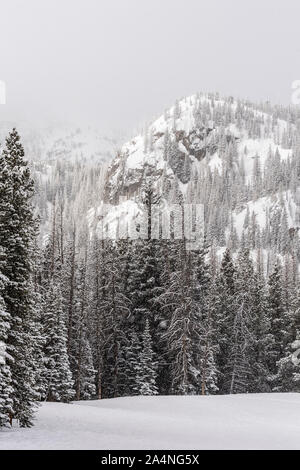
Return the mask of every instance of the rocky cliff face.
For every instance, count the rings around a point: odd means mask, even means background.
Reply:
[[[178,102],[150,125],[147,130],[124,145],[110,166],[107,177],[105,193],[107,202],[117,202],[119,197],[131,197],[138,192],[143,182],[150,178],[155,185],[165,177],[170,181],[176,180],[181,184],[185,185],[190,182],[194,169],[199,167],[200,162],[208,162],[210,158],[217,155],[219,144],[217,134],[222,126],[213,118],[213,112],[224,107],[229,114],[233,114],[233,110],[237,105],[234,101],[217,100],[213,95],[195,95]],[[223,129],[227,144],[239,140],[240,134],[234,127],[227,115],[227,124]]]

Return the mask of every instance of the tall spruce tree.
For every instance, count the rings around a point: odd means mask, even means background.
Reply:
[[[214,312],[216,333],[218,340],[217,366],[219,371],[219,376],[218,387],[221,393],[229,393],[229,388],[230,379],[228,376],[230,357],[230,350],[232,338],[232,332],[235,315],[235,300],[236,288],[235,284],[236,274],[236,270],[233,264],[230,251],[226,249],[222,262],[219,274],[216,279],[215,284],[215,292],[213,293],[214,299]]]
[[[121,396],[124,391],[126,380],[125,372],[126,368],[125,346],[128,340],[126,336],[126,330],[124,326],[126,320],[130,315],[130,302],[126,295],[122,292],[122,281],[118,267],[116,247],[109,241],[106,242],[106,253],[108,269],[108,275],[105,288],[106,295],[102,302],[103,313],[104,317],[103,325],[104,335],[104,349],[103,354],[104,360],[103,383],[103,392],[105,397],[114,397]]]
[[[132,325],[132,329],[128,336],[128,340],[125,346],[125,370],[126,384],[124,390],[125,396],[139,395],[141,391],[140,383],[141,353],[141,345],[137,333]]]
[[[234,315],[229,346],[229,353],[228,362],[226,368],[229,393],[245,393],[253,390],[255,358],[255,353],[254,316],[251,287],[253,283],[253,279],[254,273],[248,250],[242,250],[239,254],[237,265],[237,269],[235,283],[235,296],[233,306]]]
[[[104,240],[99,240],[95,236],[92,243],[89,270],[89,275],[91,290],[89,297],[90,297],[90,308],[89,335],[93,358],[93,361],[96,373],[96,395],[98,399],[102,399],[103,393],[104,365],[105,339],[105,331],[106,319],[105,310],[107,305],[106,301],[107,295],[107,279],[108,273],[107,264],[107,260]]]
[[[270,379],[275,378],[277,371],[277,362],[283,358],[289,337],[289,328],[293,325],[289,320],[289,316],[284,304],[282,280],[282,268],[277,260],[274,269],[269,279],[269,290],[267,298],[267,305],[271,325],[272,343],[269,362],[269,369],[271,374]]]
[[[186,395],[199,393],[200,385],[200,362],[199,358],[200,322],[201,314],[199,306],[195,298],[195,275],[194,275],[190,256],[185,252],[184,243],[181,243],[181,250],[176,270],[170,276],[169,283],[165,291],[160,296],[160,301],[163,307],[171,311],[170,320],[165,335],[167,341],[169,353],[171,382],[171,392]]]
[[[65,322],[65,318],[63,310],[63,302],[60,288],[57,282],[51,280],[46,292],[45,296],[43,320],[43,325],[45,342],[44,349],[44,364],[45,362],[44,376],[46,384],[46,388],[44,398],[48,401],[56,401],[69,402],[74,396],[73,383],[67,351],[67,331]]]
[[[140,354],[140,359],[138,375],[138,381],[139,391],[141,395],[158,395],[158,389],[156,384],[157,372],[157,367],[154,359],[154,355],[149,323],[148,318],[145,323],[145,327],[143,335],[143,339],[142,348]]]
[[[254,273],[253,281],[249,287],[251,291],[253,320],[254,346],[253,369],[253,382],[251,391],[256,392],[270,392],[269,375],[270,377],[269,366],[273,341],[271,330],[271,326],[268,307],[267,306],[266,290],[264,278],[262,276],[258,271]]]
[[[17,132],[14,128],[6,140],[6,146],[0,157],[0,246],[4,249],[5,257],[2,267],[2,271],[7,280],[3,292],[3,296],[10,319],[10,326],[7,341],[10,353],[13,359],[11,363],[12,385],[13,390],[12,397],[13,401],[11,418],[19,419],[20,426],[27,427],[32,425],[35,403],[38,397],[36,376],[40,373],[35,362],[36,356],[36,349],[40,347],[40,341],[37,341],[37,334],[35,321],[37,317],[33,300],[33,285],[31,281],[34,265],[34,241],[37,230],[37,224],[31,202],[34,186],[27,163],[24,157],[24,151]]]
[[[92,353],[88,336],[88,324],[89,320],[88,315],[89,311],[88,306],[87,277],[87,251],[82,260],[78,263],[78,267],[75,278],[74,313],[72,319],[72,332],[69,350],[72,371],[75,382],[76,400],[92,398],[95,394],[96,390],[95,383],[95,372],[93,364]]]

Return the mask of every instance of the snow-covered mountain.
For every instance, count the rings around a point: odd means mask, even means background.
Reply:
[[[179,101],[149,126],[144,133],[125,143],[109,167],[106,180],[104,202],[116,205],[103,222],[110,225],[138,214],[144,183],[150,180],[166,202],[174,202],[180,192],[186,202],[204,203],[206,231],[209,239],[214,240],[218,246],[223,246],[232,238],[231,243],[237,244],[234,238],[242,239],[246,235],[254,239],[249,241],[253,247],[274,245],[277,251],[283,251],[284,238],[291,238],[298,229],[299,221],[299,198],[300,114],[298,109],[272,106],[268,103],[257,105],[230,97],[221,99],[218,94],[197,94]],[[90,223],[97,218],[97,207],[88,212]]]
[[[91,127],[78,129],[66,126],[58,126],[33,130],[25,126],[19,128],[28,159],[35,162],[34,173],[38,188],[36,200],[46,234],[51,216],[53,201],[56,196],[64,200],[70,216],[83,221],[88,213],[88,224],[94,228],[100,222],[113,235],[118,227],[126,225],[128,221],[138,224],[144,187],[148,180],[162,197],[165,209],[171,203],[177,202],[180,193],[186,203],[203,203],[206,235],[209,241],[219,248],[229,244],[236,250],[241,243],[248,243],[252,249],[260,248],[283,254],[299,241],[297,234],[300,226],[300,111],[295,108],[272,106],[268,103],[258,105],[230,97],[222,98],[216,94],[197,94],[178,101],[160,117],[151,123],[145,131],[121,146],[121,136],[105,136]],[[12,127],[11,122],[0,126],[0,142]],[[103,203],[114,205],[108,209],[103,209]]]
[[[292,153],[292,148],[283,148],[280,144],[282,137],[288,126],[287,122],[279,118],[270,130],[270,122],[272,114],[259,110],[249,103],[235,101],[231,98],[221,99],[213,95],[195,95],[178,102],[150,125],[144,135],[139,135],[124,145],[110,167],[107,183],[107,197],[112,200],[116,194],[131,195],[135,193],[145,178],[150,177],[157,182],[165,176],[173,180],[177,178],[182,190],[189,183],[193,172],[204,169],[208,167],[212,170],[216,169],[221,173],[223,164],[221,146],[226,138],[227,145],[236,142],[239,155],[239,163],[245,167],[246,178],[251,179],[255,157],[259,156],[260,164],[263,165],[270,151],[278,150],[284,160]],[[253,129],[248,129],[239,122],[239,112],[260,124],[260,136],[256,135]],[[218,137],[221,132],[223,140]],[[248,153],[244,152],[246,146]]]

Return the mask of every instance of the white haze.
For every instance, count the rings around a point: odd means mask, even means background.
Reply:
[[[37,124],[51,121],[64,122],[93,123],[103,129],[119,129],[130,132],[142,123],[150,120],[180,97],[199,91],[214,91],[256,101],[267,100],[286,104],[290,102],[292,81],[300,77],[299,57],[300,53],[299,28],[300,4],[298,0],[243,0],[150,0],[0,0],[0,79],[5,80],[7,87],[7,105],[0,105],[0,120],[28,121]]]

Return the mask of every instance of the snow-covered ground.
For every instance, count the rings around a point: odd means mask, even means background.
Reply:
[[[45,403],[39,408],[35,426],[29,429],[16,428],[0,430],[0,449],[183,449],[300,449],[300,394],[252,394],[250,395],[215,396],[203,397],[199,396],[183,397],[174,396],[150,397],[137,397],[85,402],[77,402],[73,404]]]

